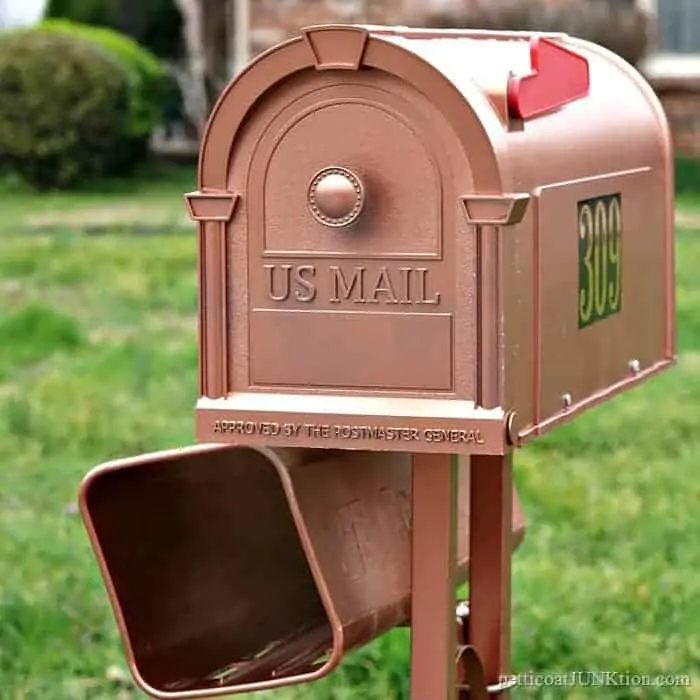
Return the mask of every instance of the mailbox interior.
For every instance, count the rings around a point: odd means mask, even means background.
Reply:
[[[293,657],[295,647],[320,655],[332,646],[332,632],[275,468],[263,454],[252,449],[214,450],[208,448],[167,455],[135,458],[90,475],[82,490],[82,506],[94,546],[98,554],[134,674],[148,691],[175,697],[182,692],[218,688],[222,677],[228,686],[253,681]]]

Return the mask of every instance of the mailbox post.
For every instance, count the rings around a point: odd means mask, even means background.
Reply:
[[[81,507],[136,680],[156,698],[206,697],[313,680],[333,670],[346,652],[400,624],[411,624],[412,700],[508,697],[509,683],[511,555],[523,536],[523,522],[513,487],[513,449],[671,366],[675,356],[672,162],[669,131],[661,106],[644,79],[620,59],[598,46],[563,35],[346,26],[315,26],[257,58],[229,84],[212,112],[201,147],[197,190],[185,196],[199,229],[199,397],[196,408],[198,446],[113,462],[92,470],[81,489]],[[455,609],[455,585],[469,576],[469,606]]]

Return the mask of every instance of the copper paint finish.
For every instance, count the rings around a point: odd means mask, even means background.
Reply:
[[[202,264],[200,349],[202,373],[197,440],[243,443],[246,436],[216,426],[252,420],[259,423],[252,440],[278,446],[405,450],[368,429],[350,442],[339,438],[338,428],[395,428],[432,429],[480,433],[472,442],[409,441],[408,451],[505,454],[509,448],[505,416],[517,413],[516,444],[541,434],[601,400],[632,387],[672,364],[675,352],[672,164],[669,129],[660,103],[642,76],[601,47],[563,35],[549,35],[538,43],[534,34],[330,26],[310,28],[258,58],[225,89],[213,113],[202,144],[197,192],[189,194],[190,208],[213,196],[239,198],[236,209],[197,216]],[[582,327],[578,318],[582,278],[603,309],[603,291],[617,272],[620,303]],[[587,79],[575,96],[538,56],[543,51],[566,56],[577,76]],[[508,107],[513,75],[522,77],[546,112],[533,103],[515,120]],[[345,398],[331,422],[305,398]],[[620,208],[592,216],[581,215],[582,203],[617,199]],[[601,243],[582,253],[580,229],[590,227],[589,241],[605,239],[614,224],[616,244]],[[262,422],[311,426],[295,434],[291,428],[260,436]],[[423,412],[427,399],[441,403],[438,413]],[[628,372],[631,360],[639,361],[639,373]],[[263,395],[275,410],[261,409]],[[559,80],[547,95],[548,80]]]
[[[512,466],[512,453],[506,456],[482,456],[471,458],[471,514],[469,535],[471,552],[469,642],[480,652],[484,666],[485,678],[488,685],[496,685],[510,673],[511,545],[510,529],[514,526],[512,503],[514,496]]]
[[[340,228],[349,226],[355,222],[360,215],[364,204],[365,190],[359,178],[349,170],[339,167],[325,168],[314,177],[309,187],[308,195],[309,207],[312,214],[318,222],[330,227]]]
[[[440,697],[449,700],[457,700],[456,654],[457,642],[454,626],[455,612],[455,592],[458,581],[457,564],[459,547],[458,538],[463,535],[464,528],[457,526],[459,502],[458,491],[460,468],[458,458],[450,455],[427,454],[413,456],[413,501],[412,505],[413,527],[412,549],[411,678],[411,699],[418,700]]]
[[[670,132],[660,103],[646,81],[623,60],[595,45],[563,35],[329,26],[313,27],[259,57],[226,87],[211,115],[201,147],[197,191],[185,196],[199,232],[199,397],[196,408],[197,440],[204,445],[107,464],[87,476],[81,495],[82,509],[135,675],[142,688],[159,698],[201,697],[283,685],[321,677],[337,665],[343,653],[410,619],[412,630],[412,700],[464,699],[481,700],[510,669],[510,557],[524,530],[512,482],[512,449],[670,367],[675,355],[673,168]],[[459,625],[461,665],[458,677],[453,583],[464,579],[469,562],[470,618]]]
[[[199,697],[279,686],[320,677],[334,669],[344,652],[411,618],[411,531],[420,553],[431,557],[415,560],[414,583],[429,604],[436,584],[442,587],[449,628],[444,642],[455,645],[454,591],[429,562],[440,563],[444,553],[437,537],[455,537],[455,580],[465,581],[469,552],[469,462],[448,456],[424,456],[413,463],[409,454],[313,450],[274,450],[204,445],[108,463],[93,470],[82,485],[80,504],[122,634],[132,672],[143,690],[157,697]],[[525,527],[517,500],[513,496],[510,547],[518,546]],[[428,606],[413,609],[414,630],[440,622]],[[415,516],[420,533],[411,527],[411,494]],[[455,509],[451,515],[444,502],[454,497]],[[421,644],[430,646],[430,635]]]

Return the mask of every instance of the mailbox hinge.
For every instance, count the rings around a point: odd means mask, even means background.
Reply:
[[[521,223],[530,200],[530,195],[522,193],[494,195],[469,195],[460,198],[467,221],[470,225],[507,226]]]

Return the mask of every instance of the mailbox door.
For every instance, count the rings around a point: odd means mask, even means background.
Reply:
[[[474,239],[460,209],[459,197],[473,192],[472,176],[461,145],[436,106],[411,87],[379,71],[317,71],[310,68],[289,79],[256,107],[233,149],[230,188],[243,196],[229,230],[230,350],[229,391],[272,390],[299,393],[328,390],[350,393],[474,397],[476,369]]]

